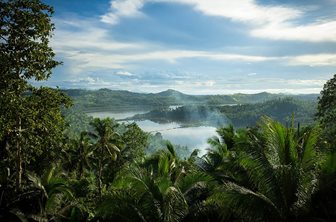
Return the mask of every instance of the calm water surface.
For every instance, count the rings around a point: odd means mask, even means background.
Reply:
[[[178,144],[184,146],[189,146],[190,150],[197,149],[201,150],[200,155],[205,154],[207,146],[207,139],[215,135],[216,135],[216,128],[207,126],[191,127],[182,127],[178,124],[173,122],[171,123],[163,123],[165,124],[158,123],[148,120],[144,120],[142,121],[128,121],[128,123],[136,122],[140,128],[147,132],[150,132],[154,134],[157,132],[161,133],[164,139],[170,140],[174,144]],[[94,117],[104,118],[108,117],[118,119],[122,119],[133,116],[140,113],[146,113],[144,112],[125,112],[121,113],[107,112],[96,112],[92,113],[87,113]]]
[[[106,118],[108,117],[113,118],[117,120],[124,119],[130,117],[132,117],[137,114],[143,114],[149,111],[143,111],[139,112],[95,112],[89,113],[87,114],[95,118]]]

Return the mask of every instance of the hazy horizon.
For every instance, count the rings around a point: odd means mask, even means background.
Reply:
[[[183,90],[168,89],[159,91],[148,92],[144,92],[133,90],[135,91],[123,89],[117,89],[101,88],[97,89],[81,88],[60,88],[58,89],[65,90],[86,90],[91,91],[106,90],[104,89],[115,91],[124,91],[134,93],[153,94],[157,94],[172,90],[172,91],[176,91],[186,95],[202,96],[203,95],[225,95],[244,94],[248,95],[257,94],[268,93],[272,94],[287,95],[291,96],[292,95],[318,95],[321,93],[282,93],[284,92],[273,93],[265,91],[248,92],[244,93],[245,92],[226,93],[218,94],[214,94],[208,93],[210,94],[198,94],[196,91],[195,93],[191,93],[183,92]]]
[[[42,0],[55,7],[55,14],[52,19],[56,28],[51,43],[59,61],[64,61],[63,65],[57,68],[49,81],[41,84],[54,87],[94,89],[107,88],[114,90],[126,90],[134,92],[154,93],[172,89],[188,94],[197,95],[246,93],[250,94],[263,92],[293,94],[303,94],[318,93],[322,90],[324,83],[336,73],[336,25],[335,16],[336,0],[304,1],[274,0],[138,0],[82,0],[64,1]]]

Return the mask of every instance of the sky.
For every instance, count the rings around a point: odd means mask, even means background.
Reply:
[[[92,89],[107,88],[115,90],[127,90],[137,92],[157,92],[173,89],[190,94],[222,94],[266,92],[295,94],[320,93],[324,83],[336,73],[336,0],[127,0],[42,0],[55,8],[55,13],[52,20],[55,25],[55,31],[50,43],[56,54],[57,60],[63,61],[63,65],[56,68],[52,77],[42,85],[64,88],[79,88]]]

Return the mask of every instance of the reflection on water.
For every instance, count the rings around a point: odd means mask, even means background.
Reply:
[[[143,120],[141,121],[133,121],[131,122],[136,122],[140,128],[147,132],[152,132],[152,133],[168,131],[174,130],[180,128],[180,125],[176,123],[172,122],[173,123],[166,123],[162,124],[160,123],[156,123],[152,121],[148,120]]]
[[[117,112],[95,112],[89,113],[87,114],[95,118],[106,118],[108,117],[116,119],[116,120],[123,119],[127,118],[132,117],[137,114],[143,114],[149,111],[143,111],[141,112]]]
[[[182,107],[182,105],[172,105],[168,107],[170,110],[174,110],[178,108]]]
[[[148,120],[144,120],[140,121],[135,121],[140,128],[147,132],[150,132],[154,134],[157,132],[161,133],[164,139],[170,140],[174,144],[178,144],[184,146],[188,146],[191,150],[196,149],[200,149],[200,155],[204,154],[208,146],[207,143],[207,139],[215,135],[216,135],[216,128],[207,126],[191,127],[182,127],[178,124],[173,122],[171,123],[156,123],[152,121]],[[88,114],[94,117],[104,118],[108,117],[118,119],[123,119],[140,113],[138,112],[116,113],[108,112],[96,112],[94,113],[90,113]],[[130,123],[134,121],[122,121]]]
[[[183,146],[187,146],[192,149],[199,149],[200,151],[200,155],[206,154],[205,153],[207,147],[208,147],[207,143],[207,139],[215,135],[216,128],[212,127],[204,126],[199,126],[201,127],[196,127],[180,128],[172,130],[169,130],[161,132],[164,138],[169,140],[174,144],[179,144]]]

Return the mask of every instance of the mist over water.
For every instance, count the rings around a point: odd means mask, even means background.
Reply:
[[[141,129],[147,132],[154,134],[158,132],[162,134],[163,138],[168,140],[177,145],[186,146],[190,149],[190,152],[195,149],[200,149],[200,155],[205,154],[207,146],[207,139],[211,137],[216,135],[216,128],[209,126],[199,126],[183,127],[179,124],[174,122],[166,123],[157,123],[150,120],[142,120],[140,121],[121,121],[128,123],[136,122]],[[101,118],[105,118],[108,117],[116,119],[123,119],[134,116],[136,114],[143,113],[145,112],[124,112],[120,113],[112,112],[95,112],[93,113],[89,113],[90,116]]]
[[[207,139],[215,135],[216,135],[216,128],[214,127],[205,126],[202,126],[198,127],[194,127],[180,128],[173,130],[169,130],[162,132],[161,132],[164,138],[169,140],[174,144],[178,144],[180,145],[189,147],[190,150],[199,149],[200,151],[199,155],[201,155],[205,154],[206,150],[207,147],[208,149]]]
[[[147,112],[148,111],[136,111],[138,112],[132,111],[134,112],[95,112],[89,113],[87,114],[95,118],[108,118],[106,117],[117,119],[115,120],[125,119],[133,116],[137,114],[143,114]]]

